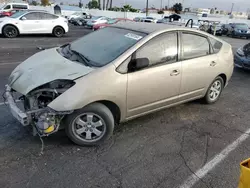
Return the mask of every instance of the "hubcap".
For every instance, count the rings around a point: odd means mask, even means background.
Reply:
[[[99,140],[102,138],[106,131],[106,125],[104,121],[99,115],[92,113],[84,113],[86,114],[82,114],[75,118],[72,128],[73,128],[73,134],[78,138],[86,142],[94,142]]]
[[[58,36],[62,35],[62,30],[61,29],[57,29],[56,32],[57,37]]]
[[[6,28],[6,34],[8,37],[12,37],[16,35],[16,30],[12,28]]]
[[[221,92],[222,86],[221,82],[218,80],[216,80],[212,85],[209,92],[209,96],[210,100],[215,101],[219,96]]]

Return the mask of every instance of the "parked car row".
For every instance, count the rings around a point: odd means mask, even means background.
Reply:
[[[74,25],[81,26],[85,26],[85,27],[93,30],[97,30],[102,28],[107,27],[113,24],[115,24],[119,22],[132,22],[134,21],[129,19],[123,18],[110,18],[103,16],[92,16],[88,15],[90,16],[82,16],[75,18],[71,18],[68,22]]]

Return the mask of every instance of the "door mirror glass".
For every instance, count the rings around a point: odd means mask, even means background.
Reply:
[[[129,63],[129,64],[128,68],[129,72],[133,72],[139,70],[140,70],[149,66],[149,59],[147,58],[138,58],[133,60]]]
[[[22,20],[27,20],[27,18],[23,16],[21,19]]]

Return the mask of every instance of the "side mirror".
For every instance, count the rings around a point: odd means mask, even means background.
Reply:
[[[23,16],[20,20],[24,20],[22,21],[27,20],[27,18]]]
[[[139,70],[140,70],[149,66],[149,59],[147,58],[138,58],[133,60],[129,63],[128,68],[129,72],[133,72]]]

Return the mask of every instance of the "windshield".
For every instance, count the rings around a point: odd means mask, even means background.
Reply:
[[[19,11],[10,16],[10,18],[17,18],[21,16],[27,12],[25,11]]]
[[[91,66],[100,67],[105,65],[109,63],[118,57],[144,37],[146,36],[146,34],[129,30],[117,28],[110,27],[108,28],[102,29],[95,32],[89,34],[75,41],[71,45],[71,50],[79,53],[83,57],[88,60],[88,64]]]
[[[248,30],[248,25],[244,24],[235,24],[235,26],[237,29],[241,29]]]

